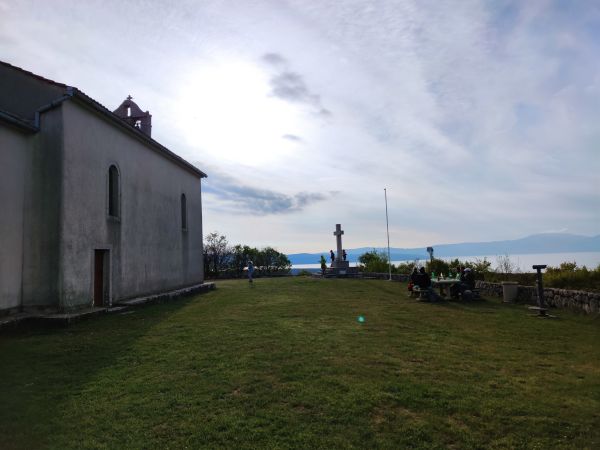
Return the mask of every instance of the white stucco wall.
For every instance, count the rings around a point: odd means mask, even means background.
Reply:
[[[60,288],[62,307],[66,309],[93,303],[93,265],[94,249],[109,249],[111,262],[111,296],[113,301],[149,293],[156,293],[203,282],[202,245],[202,224],[200,178],[169,160],[95,112],[73,100],[63,103],[64,131],[63,168],[60,264],[61,274]],[[120,222],[108,217],[108,169],[113,164],[118,167],[120,174]],[[188,230],[182,232],[181,223],[180,197],[183,192],[187,197]]]
[[[2,171],[0,177],[0,204],[2,208],[0,215],[0,311],[21,307],[22,295],[23,236],[23,222],[25,181],[29,174],[29,168],[31,156],[29,145],[31,136],[17,129],[0,122],[0,167]]]
[[[62,143],[63,139],[62,116],[62,108],[58,107],[44,113],[41,118],[39,131],[32,136],[30,145],[31,159],[25,179],[24,208],[23,271],[23,306],[24,310],[43,308],[56,308],[59,303],[59,224],[61,200],[60,195],[62,179]]]

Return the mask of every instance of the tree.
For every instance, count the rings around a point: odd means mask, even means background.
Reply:
[[[552,271],[553,270],[559,272],[575,272],[582,269],[578,267],[576,262],[574,261],[572,262],[562,262],[558,268],[554,268],[550,267],[549,266],[548,271]]]
[[[445,274],[448,275],[450,267],[448,263],[443,260],[435,258],[433,258],[426,263],[426,270],[429,274],[434,273],[437,275]]]
[[[285,254],[283,254],[271,247],[266,247],[261,250],[257,250],[257,254],[255,264],[261,273],[269,275],[273,273],[278,273],[282,272],[287,273],[291,268],[291,263]]]
[[[508,254],[504,255],[498,255],[496,258],[497,266],[495,270],[498,273],[506,274],[510,274],[519,272],[519,268],[518,268],[517,264],[513,263]]]
[[[408,274],[412,273],[414,268],[416,267],[418,268],[420,264],[418,259],[415,259],[415,260],[411,262],[407,262],[399,263],[395,270],[396,273],[404,274]]]
[[[219,235],[217,231],[210,233],[206,236],[204,246],[204,259],[205,273],[215,275],[213,276],[218,276],[221,271],[227,268],[228,259],[230,259],[231,253],[228,247],[228,241],[224,235]]]
[[[285,254],[283,254],[271,247],[266,247],[262,250],[244,245],[238,244],[230,248],[226,237],[216,231],[209,234],[205,237],[204,248],[204,260],[205,274],[215,277],[225,276],[234,277],[242,277],[249,260],[253,261],[256,270],[256,274],[288,273],[291,268],[291,263]]]
[[[375,248],[371,251],[363,254],[359,256],[358,260],[360,264],[360,270],[367,272],[377,272],[379,273],[388,272],[389,267],[387,254],[383,251],[377,251]]]
[[[249,260],[255,262],[257,250],[246,245],[243,246],[237,243],[231,250],[231,256],[230,260],[229,269],[237,276],[242,276],[244,269],[247,265]]]
[[[490,268],[492,263],[485,258],[483,260],[476,258],[474,262],[466,262],[464,267],[470,267],[474,272],[475,278],[483,280],[486,274],[490,273]]]

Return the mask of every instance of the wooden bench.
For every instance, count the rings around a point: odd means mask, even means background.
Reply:
[[[475,288],[471,290],[467,289],[460,294],[461,299],[466,300],[479,300],[481,299],[480,290]],[[469,292],[470,294],[465,295],[466,292]]]
[[[417,297],[421,298],[429,296],[428,295],[428,289],[421,289],[419,286],[415,285],[414,287],[413,285],[413,290],[411,292],[411,297]]]

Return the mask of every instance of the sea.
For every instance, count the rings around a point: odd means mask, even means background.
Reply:
[[[596,269],[600,264],[600,252],[573,252],[569,253],[554,253],[532,254],[504,255],[484,255],[443,257],[439,258],[446,261],[450,261],[457,258],[461,261],[473,261],[486,259],[492,263],[491,269],[495,269],[498,265],[498,259],[508,257],[514,266],[521,272],[536,272],[532,269],[532,265],[539,265],[558,266],[563,262],[574,262],[580,267],[585,266],[589,269]],[[292,266],[292,274],[297,274],[300,270],[316,271],[320,271],[320,264],[301,264]],[[392,261],[392,264],[406,263],[408,261]],[[350,266],[356,266],[358,263],[351,262]],[[424,264],[426,260],[421,260],[420,263]]]

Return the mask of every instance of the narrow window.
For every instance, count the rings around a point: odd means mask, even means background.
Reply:
[[[183,230],[187,230],[187,209],[186,198],[185,194],[181,194],[181,226]]]
[[[111,165],[109,169],[108,192],[108,212],[109,216],[115,217],[119,217],[119,174],[118,170],[115,165]]]

